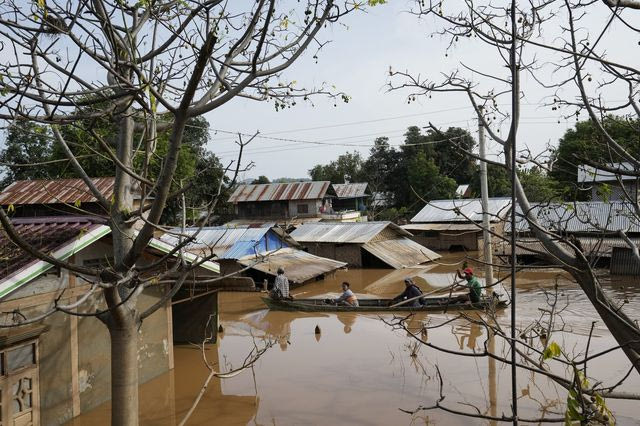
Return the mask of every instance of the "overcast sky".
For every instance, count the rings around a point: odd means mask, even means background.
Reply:
[[[393,145],[401,144],[406,128],[411,125],[426,126],[429,121],[440,127],[459,126],[477,134],[477,123],[473,112],[465,98],[453,95],[443,95],[407,104],[406,91],[387,92],[389,66],[438,79],[440,72],[449,72],[458,68],[460,61],[489,69],[506,71],[496,59],[495,51],[482,48],[481,44],[466,40],[445,56],[446,42],[438,36],[429,37],[435,26],[430,19],[421,20],[407,13],[410,2],[393,0],[388,4],[370,9],[369,13],[354,14],[343,21],[346,27],[336,26],[324,33],[324,38],[333,41],[320,53],[317,65],[309,53],[287,72],[287,77],[306,87],[326,81],[353,97],[347,105],[339,101],[336,108],[332,100],[320,97],[314,98],[315,107],[301,104],[281,112],[275,112],[273,104],[237,99],[206,116],[213,129],[251,133],[258,131],[265,137],[296,140],[288,141],[258,137],[248,148],[246,159],[254,162],[256,166],[242,177],[247,178],[265,175],[271,179],[281,177],[308,177],[308,170],[316,164],[329,162],[344,152],[357,150],[366,155],[375,137],[388,136]],[[536,89],[526,74],[523,78],[523,86],[528,89],[523,105],[519,144],[526,145],[536,152],[544,150],[548,142],[556,143],[562,134],[575,123],[575,119],[566,120],[543,104],[551,93]],[[226,161],[234,159],[236,147],[230,134],[213,131],[210,149]],[[601,23],[598,17],[589,21],[590,30],[595,32]],[[322,141],[335,144],[321,146],[302,143],[298,141]],[[497,153],[496,144],[490,144],[491,149]],[[615,52],[617,43],[608,46]],[[605,19],[607,10],[601,8]],[[555,34],[547,34],[551,40]]]

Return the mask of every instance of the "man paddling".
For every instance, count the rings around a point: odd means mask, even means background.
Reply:
[[[415,298],[423,294],[420,288],[413,282],[411,278],[407,277],[404,281],[405,285],[405,290],[401,294],[392,299],[391,305],[404,300]],[[404,306],[413,307],[421,307],[422,303],[420,298],[411,301],[413,302],[409,302]]]
[[[456,270],[458,278],[467,280],[466,288],[467,286],[469,289],[469,295],[462,295],[457,297],[458,300],[463,302],[470,301],[473,303],[477,303],[480,302],[482,293],[481,289],[482,287],[479,281],[473,274],[472,268],[465,268],[462,272],[462,274],[460,270]]]

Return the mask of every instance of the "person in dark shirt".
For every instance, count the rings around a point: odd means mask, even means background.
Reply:
[[[414,298],[423,294],[420,288],[413,282],[411,278],[405,278],[404,282],[405,284],[405,288],[404,292],[399,295],[392,300],[391,304],[397,303],[403,300]],[[422,306],[421,299],[417,299],[408,303],[404,306],[414,307],[418,307]]]

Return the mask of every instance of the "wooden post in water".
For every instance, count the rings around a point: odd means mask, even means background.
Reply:
[[[484,127],[482,123],[481,111],[478,114],[478,123],[479,155],[481,159],[480,164],[480,176],[481,198],[482,210],[483,214],[482,218],[483,230],[483,253],[485,265],[485,286],[493,285],[492,248],[492,241],[490,229],[490,221],[488,205],[488,191],[487,164],[483,161],[486,157]],[[491,292],[491,288],[487,288],[487,292]]]

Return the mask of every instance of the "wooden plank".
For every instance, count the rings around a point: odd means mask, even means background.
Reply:
[[[79,388],[79,365],[78,330],[78,317],[74,315],[70,315],[70,348],[71,370],[72,400],[72,416],[75,417],[81,414],[81,410]],[[76,279],[75,275],[68,273],[68,284],[69,289],[74,289],[76,286]],[[76,301],[76,297],[70,299],[71,302]],[[70,262],[74,262],[72,258]]]
[[[173,335],[173,309],[171,300],[168,300],[165,306],[167,319],[167,330],[168,352],[168,364],[169,370],[174,370],[174,358]],[[167,288],[167,292],[171,289]]]

